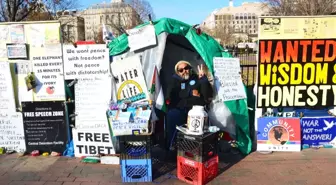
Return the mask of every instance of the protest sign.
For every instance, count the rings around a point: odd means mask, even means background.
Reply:
[[[136,110],[132,113],[132,112],[110,111],[108,111],[109,123],[111,126],[113,136],[130,135],[135,135],[139,134],[148,133],[148,129],[150,116],[151,114],[151,110]]]
[[[301,120],[302,139],[302,143],[303,145],[307,145],[310,147],[318,147],[322,146],[329,147],[329,146],[336,147],[336,118],[334,117],[303,117]]]
[[[102,154],[114,154],[115,152],[110,135],[110,131],[107,118],[106,111],[108,108],[110,102],[112,89],[111,84],[111,77],[101,77],[103,78],[83,79],[79,79],[78,83],[75,84],[75,93],[76,121],[76,128],[73,129],[73,135],[75,150],[75,157]],[[105,87],[102,91],[101,87]],[[89,138],[94,137],[94,140]],[[95,138],[99,137],[100,139]]]
[[[105,78],[85,79],[80,79],[76,85],[75,83],[75,99],[76,115],[77,113],[76,120],[76,129],[107,129],[108,127],[107,121],[106,112],[110,103],[111,95],[111,80],[110,76]],[[102,91],[101,87],[105,87]]]
[[[38,81],[38,84],[35,90],[34,97],[34,101],[52,101],[65,100],[65,92],[63,74],[63,65],[61,45],[58,46],[60,47],[56,47],[48,53],[48,55],[41,56],[37,56],[33,57],[33,71]]]
[[[111,137],[109,131],[104,129],[94,130],[78,129],[72,129],[74,146],[75,153],[75,157],[88,156],[94,156],[103,154],[107,155],[111,154],[115,154],[115,151],[113,146]]]
[[[258,118],[257,125],[258,130],[257,131],[258,135],[257,136],[257,151],[301,151],[301,139],[300,118],[289,118],[267,117],[261,117],[263,118]]]
[[[97,44],[93,45],[78,45],[76,48],[72,45],[63,45],[64,68],[65,78],[66,80],[83,78],[102,77],[110,75],[109,64],[109,51],[105,44]]]
[[[261,30],[259,45],[258,71],[257,108],[276,107],[313,107],[336,106],[336,100],[336,37],[328,32],[327,23],[336,18],[266,18],[262,18],[261,22],[265,25],[269,22],[276,21],[278,25],[275,25],[276,30]]]
[[[7,113],[12,112],[16,112],[15,100],[14,96],[14,92],[12,83],[12,79],[10,71],[10,66],[8,62],[4,62],[0,61],[0,112],[5,112]]]
[[[25,43],[25,38],[24,25],[19,24],[15,24],[10,26],[10,31],[11,43]]]
[[[118,102],[121,102],[127,100],[132,102],[136,102],[147,99],[149,98],[149,94],[143,73],[142,67],[141,65],[139,56],[131,56],[121,60],[114,61],[111,65],[111,69],[114,76],[116,80],[117,94],[117,98]]]
[[[25,77],[30,73],[33,71],[32,66],[32,62],[30,61],[20,61],[15,63],[15,71],[17,79],[18,85],[18,97],[20,105],[21,105],[21,102],[27,101],[25,102],[32,101],[33,101],[33,90],[28,90],[27,86],[25,82]]]
[[[155,30],[154,26],[149,24],[149,25],[144,26],[139,28],[135,28],[128,30],[127,29],[128,37],[128,44],[130,48],[130,51],[133,51],[155,45],[157,44],[156,33],[155,35]]]
[[[214,71],[216,79],[216,84],[218,92],[218,96],[221,101],[228,101],[233,100],[244,99],[247,97],[246,96],[243,83],[241,77],[240,63],[238,58],[228,58],[214,57],[213,61],[214,67]]]
[[[10,113],[5,113],[0,115],[0,147],[2,147],[6,149],[7,150],[12,150],[18,152],[24,152],[26,151],[26,147],[24,133],[22,115],[22,113],[17,112],[15,112]]]
[[[51,152],[53,151],[63,153],[65,148],[67,140],[67,126],[65,116],[65,105],[63,101],[54,102],[22,102],[23,126],[24,124],[25,139],[27,150],[27,152],[31,152],[34,150],[38,150],[41,152]]]

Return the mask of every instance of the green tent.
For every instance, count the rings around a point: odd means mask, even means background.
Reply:
[[[168,18],[163,18],[152,22],[155,28],[155,31],[157,36],[164,33],[182,36],[186,38],[195,49],[201,57],[209,69],[209,70],[213,75],[213,57],[232,57],[229,53],[225,52],[219,43],[211,37],[204,33],[198,35],[195,29],[191,26],[187,24],[180,21]],[[252,142],[250,136],[249,121],[249,117],[247,103],[246,98],[241,100],[229,101],[224,102],[225,104],[231,112],[236,124],[236,138],[238,145],[239,150],[244,154],[250,154],[252,147]],[[111,41],[108,46],[110,51],[110,56],[116,56],[126,52],[129,50],[128,43],[127,35],[124,34]],[[136,27],[138,28],[150,24],[149,22],[140,25]]]

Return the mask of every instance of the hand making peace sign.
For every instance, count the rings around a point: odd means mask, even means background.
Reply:
[[[198,70],[199,79],[200,78],[202,78],[205,74],[204,70],[203,69],[203,64],[197,66]]]

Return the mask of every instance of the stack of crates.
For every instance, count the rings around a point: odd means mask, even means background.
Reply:
[[[179,131],[177,138],[177,175],[178,179],[190,184],[197,185],[203,185],[211,181],[217,176],[218,172],[218,166],[219,162],[218,153],[218,133],[206,133],[200,136],[196,136],[186,135]]]
[[[152,182],[152,170],[151,147],[151,140],[150,136],[143,136],[131,135],[129,136],[120,136],[119,140],[120,152],[120,160],[121,172],[122,182]]]

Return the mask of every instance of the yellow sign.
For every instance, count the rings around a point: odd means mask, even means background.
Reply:
[[[336,17],[330,17],[290,18],[268,17],[266,18],[261,18],[259,39],[258,76],[258,90],[257,107],[262,108],[287,107],[317,107],[336,106],[336,35],[325,29],[335,30]]]
[[[334,30],[336,30],[336,20],[335,16],[328,16],[324,17],[261,17],[259,23],[259,39],[267,39],[271,40],[278,39],[325,39],[334,38],[335,34]]]

